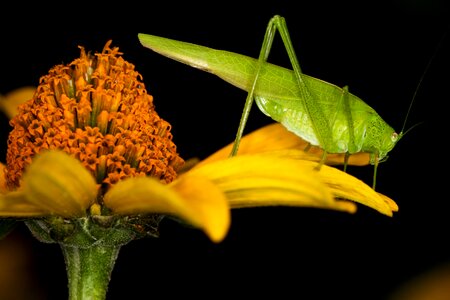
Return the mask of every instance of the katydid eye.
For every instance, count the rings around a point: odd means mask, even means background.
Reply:
[[[396,142],[398,138],[398,134],[395,132],[393,132],[391,136],[391,138],[392,142]]]

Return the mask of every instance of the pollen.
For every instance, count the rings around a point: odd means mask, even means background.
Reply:
[[[79,160],[92,174],[100,186],[107,190],[118,181],[128,177],[141,176],[152,176],[165,183],[173,181],[184,162],[177,152],[177,148],[172,139],[171,125],[160,117],[155,110],[152,96],[147,92],[140,73],[135,70],[135,66],[123,59],[122,54],[117,47],[110,48],[111,41],[107,41],[101,53],[90,54],[85,51],[84,47],[80,46],[80,57],[67,65],[55,65],[47,75],[42,76],[33,98],[21,105],[18,113],[10,122],[12,129],[9,134],[5,173],[7,187],[11,190],[19,188],[24,170],[31,163],[33,156],[44,150],[51,149],[63,150]]]

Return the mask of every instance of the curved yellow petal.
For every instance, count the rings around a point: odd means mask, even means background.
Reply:
[[[377,194],[387,203],[390,208],[392,212],[396,212],[400,209],[399,208],[397,204],[394,200],[383,194],[379,193]]]
[[[122,180],[111,187],[105,195],[103,200],[104,204],[116,214],[120,214],[124,215],[129,214],[162,213],[181,211],[183,215],[189,215],[183,211],[191,209],[186,206],[184,199],[173,190],[152,177],[133,177]]]
[[[65,217],[77,217],[84,216],[88,208],[95,201],[97,194],[97,185],[92,175],[79,161],[68,154],[61,151],[52,150],[43,152],[37,155],[24,174],[23,179],[23,191],[28,201],[38,207],[57,215]]]
[[[106,193],[104,199],[104,204],[116,214],[135,214],[156,213],[172,215],[182,219],[196,227],[203,229],[210,239],[216,242],[222,240],[226,234],[229,226],[229,210],[225,196],[206,179],[189,177],[181,177],[168,185],[163,184],[151,177],[133,177],[119,182]]]
[[[44,216],[49,214],[49,212],[39,207],[34,204],[29,202],[23,192],[12,192],[5,194],[0,194],[0,217],[31,217]]]
[[[37,87],[30,86],[26,86],[14,90],[1,97],[0,102],[0,108],[10,120],[12,118],[17,114],[19,105],[32,98]]]
[[[0,163],[0,194],[5,193],[8,191],[6,183],[5,171],[5,167],[7,167],[2,163]]]
[[[241,139],[238,155],[276,151],[289,149],[304,150],[308,147],[309,143],[299,137],[293,133],[287,130],[284,126],[279,123],[273,123],[256,130],[246,135]],[[219,150],[200,162],[198,165],[202,165],[214,161],[228,158],[234,143],[232,143]],[[358,165],[360,166],[369,164],[369,153],[358,153],[350,156],[348,163],[350,165]],[[327,154],[327,164],[344,164],[344,154]],[[322,156],[323,150],[316,146],[311,146],[307,152],[311,158],[314,157],[314,160],[319,160]]]
[[[334,196],[339,199],[346,199],[361,203],[387,215],[392,216],[392,212],[398,211],[398,206],[392,199],[382,194],[376,192],[364,182],[338,169],[326,165],[322,165],[319,175],[322,177],[323,182],[329,186]],[[317,165],[317,160],[312,159],[303,151],[289,149],[264,153],[268,155],[277,155],[285,158],[299,160],[306,160],[305,164],[307,164],[314,169]]]
[[[328,185],[335,197],[354,201],[372,208],[385,215],[392,216],[394,211],[398,211],[398,208],[393,200],[384,195],[379,194],[364,182],[338,169],[324,165],[323,165],[320,170],[319,174],[323,181]],[[311,167],[315,167],[315,164],[311,162]]]
[[[231,220],[230,213],[230,208],[226,197],[222,191],[206,178],[194,176],[182,176],[171,183],[173,189],[185,199],[189,201],[189,205],[195,207],[196,212],[201,216],[202,227],[213,242],[220,242],[225,237],[230,225]]]
[[[304,206],[343,210],[351,212],[355,211],[354,205],[335,200],[329,189],[321,180],[318,173],[312,168],[309,161],[293,159],[266,154],[260,155],[239,155],[228,159],[211,162],[194,168],[187,172],[186,175],[204,176],[210,180],[221,190],[226,194],[232,208],[281,205],[292,206]]]

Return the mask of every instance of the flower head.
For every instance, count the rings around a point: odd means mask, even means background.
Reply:
[[[172,140],[171,125],[156,113],[152,97],[147,91],[140,75],[135,69],[134,65],[123,59],[121,52],[108,41],[101,53],[89,54],[80,46],[80,57],[69,64],[55,65],[40,81],[31,98],[20,104],[16,97],[1,98],[1,106],[10,116],[12,129],[9,135],[6,163],[2,168],[0,204],[0,215],[4,217],[29,218],[27,224],[41,240],[64,242],[71,240],[76,244],[83,240],[85,244],[93,243],[108,236],[103,229],[108,228],[119,229],[120,241],[126,236],[130,239],[144,235],[158,235],[157,227],[163,215],[173,215],[204,229],[214,239],[221,239],[229,225],[229,209],[224,195],[204,178],[197,180],[187,179],[175,183],[173,189],[167,186],[177,177],[177,171],[185,164]],[[74,233],[81,223],[89,225],[88,235],[81,238]],[[175,189],[183,189],[186,185],[190,186],[191,199],[187,202],[187,196],[181,196]],[[212,195],[212,200],[206,201]]]
[[[104,192],[121,179],[138,176],[150,176],[166,183],[173,181],[176,177],[176,172],[183,163],[172,140],[171,127],[169,123],[159,117],[155,110],[152,96],[147,93],[140,74],[134,69],[134,65],[124,60],[117,48],[110,48],[110,40],[101,53],[89,54],[81,47],[81,56],[68,65],[57,65],[50,70],[49,74],[42,77],[33,98],[21,105],[18,113],[10,122],[13,127],[8,140],[6,175],[6,183],[10,191],[18,188],[25,168],[31,163],[33,157],[44,150],[53,149],[62,150],[79,160],[91,173]]]

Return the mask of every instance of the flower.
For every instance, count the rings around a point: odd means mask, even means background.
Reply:
[[[398,209],[394,201],[372,189],[360,180],[331,166],[323,165],[319,172],[316,167],[322,151],[312,146],[308,152],[303,151],[307,144],[277,123],[262,128],[244,137],[237,156],[229,158],[231,144],[190,167],[179,155],[172,139],[171,125],[156,113],[152,96],[147,92],[141,76],[130,63],[123,59],[117,48],[111,48],[109,40],[101,53],[89,54],[80,46],[80,57],[67,65],[56,65],[42,78],[30,99],[20,104],[17,111],[9,99],[2,99],[2,108],[7,107],[13,129],[9,135],[6,162],[0,182],[0,215],[5,220],[16,219],[23,220],[40,241],[61,243],[67,266],[70,297],[94,293],[99,300],[105,295],[109,275],[120,247],[133,239],[149,236],[158,236],[158,225],[164,216],[174,217],[203,230],[212,241],[219,242],[225,238],[230,225],[230,208],[278,205],[315,207],[350,212],[356,212],[356,201],[389,216]],[[349,164],[368,164],[368,154],[350,156]],[[328,155],[328,164],[342,164],[344,155]],[[86,267],[95,275],[85,277],[78,275]],[[103,264],[109,265],[109,271],[105,273]],[[93,289],[93,282],[100,282]]]

